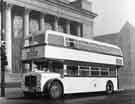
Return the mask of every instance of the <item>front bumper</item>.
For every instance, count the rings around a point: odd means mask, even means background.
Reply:
[[[30,92],[31,93],[42,92],[40,87],[29,87],[23,86],[22,88],[23,92]]]

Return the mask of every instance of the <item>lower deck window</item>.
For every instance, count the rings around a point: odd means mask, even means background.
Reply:
[[[87,70],[79,70],[79,76],[85,77],[89,76],[89,71]]]
[[[79,76],[83,77],[87,77],[90,76],[89,70],[89,66],[79,66]]]
[[[65,75],[71,76],[86,77],[91,77],[89,76],[96,77],[116,77],[116,67],[113,68],[109,67],[99,67],[93,66],[95,67],[91,66],[78,66],[80,65],[76,66],[73,66],[67,65],[66,74]]]
[[[99,76],[99,71],[91,71],[91,76]]]
[[[104,76],[102,77],[107,76],[110,74],[108,74],[109,70],[109,68],[104,67],[102,68],[101,69],[101,76]]]
[[[91,67],[91,76],[99,76],[99,68],[97,67]]]
[[[106,71],[101,71],[101,76],[108,76],[108,72]]]
[[[78,74],[78,67],[76,66],[67,66],[67,75],[73,76],[77,76]]]
[[[110,68],[109,73],[110,76],[115,77],[116,77],[116,68]]]
[[[47,61],[41,62],[43,61],[39,62],[35,61],[33,67],[34,71],[35,69],[37,70],[41,70],[47,72],[53,72],[61,74],[62,76],[64,75],[69,76],[73,77],[71,76],[80,77],[116,77],[116,73],[117,75],[116,71],[117,67],[115,66],[108,66],[110,65],[106,66],[108,65],[104,66],[106,65],[102,66],[104,65],[101,66],[97,65],[99,66],[93,65],[73,65],[73,63],[70,65],[64,64],[60,62],[54,61]],[[24,64],[27,68],[28,66],[28,69],[30,69],[30,65]],[[37,68],[34,68],[35,67]]]

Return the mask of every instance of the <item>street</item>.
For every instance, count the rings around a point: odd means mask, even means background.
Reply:
[[[127,91],[116,92],[112,95],[108,95],[108,96],[104,93],[94,93],[82,94],[66,95],[62,98],[57,100],[52,100],[50,99],[46,96],[30,97],[29,98],[23,97],[23,96],[22,92],[20,88],[9,88],[7,89],[6,90],[6,97],[4,98],[0,98],[0,104],[135,104],[135,90],[131,90]]]

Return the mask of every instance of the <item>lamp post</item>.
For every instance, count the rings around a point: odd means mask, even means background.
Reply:
[[[4,16],[3,18],[4,12],[3,14],[4,10],[4,1],[2,0],[1,1],[0,5],[1,9],[1,37],[0,35],[1,39],[0,47],[1,59],[1,97],[4,97],[5,95],[5,65],[8,64],[4,62],[6,62],[6,54],[5,49],[4,36]]]

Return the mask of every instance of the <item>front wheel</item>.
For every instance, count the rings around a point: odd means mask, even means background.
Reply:
[[[48,94],[49,93],[50,98],[55,99],[60,98],[61,97],[63,92],[62,93],[62,88],[61,84],[57,81],[53,81],[50,86],[49,90]]]
[[[106,88],[106,93],[108,94],[112,94],[114,91],[114,87],[112,82],[110,80],[108,83],[107,81]]]

